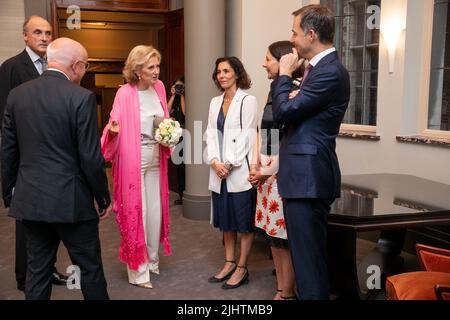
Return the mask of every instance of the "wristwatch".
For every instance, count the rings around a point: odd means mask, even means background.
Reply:
[[[228,171],[229,170],[231,172],[233,168],[233,164],[232,166],[231,162],[227,161],[226,160],[225,165]]]

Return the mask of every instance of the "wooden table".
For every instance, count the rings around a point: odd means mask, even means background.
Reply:
[[[364,264],[380,269],[382,276],[379,283],[384,286],[385,276],[394,273],[396,269],[396,264],[403,262],[399,256],[403,247],[406,231],[409,228],[450,224],[450,185],[440,183],[412,176],[392,174],[370,174],[368,175],[350,175],[342,177],[341,198],[336,200],[333,204],[329,218],[328,239],[328,268],[331,292],[339,298],[349,298],[354,299],[367,298],[371,291],[367,286],[367,279],[370,287],[376,283],[373,278],[369,278],[377,271],[358,272],[358,267],[356,259],[356,243],[358,232],[371,231],[382,231],[374,254],[372,254],[369,262]]]

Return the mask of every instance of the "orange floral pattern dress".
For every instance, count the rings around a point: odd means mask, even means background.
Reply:
[[[282,199],[278,191],[277,181],[275,178],[271,184],[266,183],[258,187],[257,194],[257,199],[255,219],[255,227],[261,229],[269,236],[274,238],[287,239],[287,235],[283,209]],[[263,170],[269,168],[273,163],[273,157],[261,154],[261,165]]]

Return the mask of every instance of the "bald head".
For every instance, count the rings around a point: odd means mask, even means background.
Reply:
[[[25,21],[23,25],[23,37],[25,42],[28,47],[41,57],[45,56],[48,44],[52,41],[52,30],[51,26],[48,21],[43,18],[39,16],[29,16]]]
[[[49,45],[47,51],[48,68],[55,68],[62,71],[67,74],[72,81],[79,83],[86,72],[86,68],[88,56],[86,49],[78,42],[68,38],[58,38]]]
[[[58,38],[49,45],[47,51],[47,60],[50,67],[50,63],[57,63],[69,67],[77,60],[85,61],[87,58],[87,53],[84,47],[78,42],[68,38]]]

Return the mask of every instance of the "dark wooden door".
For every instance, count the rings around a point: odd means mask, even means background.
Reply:
[[[167,93],[170,97],[170,89],[171,85],[177,77],[184,75],[184,12],[182,8],[178,10],[172,11],[167,14],[165,33],[165,46],[164,50],[165,54],[164,58],[167,60],[165,64],[164,76]],[[179,180],[176,167],[169,158],[168,174],[169,174],[169,189],[177,192]]]
[[[165,30],[166,34],[165,49],[165,57],[167,60],[166,66],[167,65],[165,77],[168,94],[170,90],[170,85],[175,79],[177,77],[184,75],[184,13],[182,8],[178,10],[172,11],[167,14],[166,26]]]

